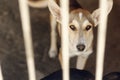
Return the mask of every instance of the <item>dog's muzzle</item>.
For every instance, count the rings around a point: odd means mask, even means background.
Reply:
[[[83,44],[78,44],[76,47],[78,51],[84,51],[85,47],[85,45]]]

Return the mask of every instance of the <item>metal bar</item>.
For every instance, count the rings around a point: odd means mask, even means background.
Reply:
[[[98,34],[97,43],[98,44],[97,47],[97,55],[96,70],[96,80],[102,80],[103,73],[104,59],[105,46],[106,36],[107,22],[107,14],[106,16],[107,12],[107,0],[99,0],[100,10],[100,22],[98,30]]]
[[[2,69],[1,68],[1,64],[0,66],[0,80],[3,80]]]
[[[31,32],[30,23],[29,10],[28,5],[27,1],[28,2],[27,0],[19,0],[19,5],[21,16],[21,20],[22,24],[23,34],[25,46],[26,55],[28,70],[29,76],[29,80],[36,80],[35,71],[35,66],[34,63],[35,65],[34,60],[33,48],[32,41]]]
[[[60,0],[61,6],[61,15],[62,19],[61,17],[62,23],[62,38],[61,36],[62,40],[62,52],[63,64],[62,69],[63,67],[63,80],[69,80],[69,46],[68,45],[69,41],[68,38],[69,40],[68,35],[68,31],[69,17],[69,8],[68,4],[69,6],[69,1],[67,0]]]

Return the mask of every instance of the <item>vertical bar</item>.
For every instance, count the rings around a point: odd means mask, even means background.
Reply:
[[[68,8],[69,4],[69,1],[67,0],[60,0],[61,6],[61,10],[62,24],[62,38],[61,36],[62,40],[62,51],[63,65],[63,80],[69,80],[69,50],[68,41],[69,41],[68,38],[69,40],[68,35],[68,30],[69,16],[69,6]]]
[[[23,34],[25,46],[26,55],[28,70],[29,76],[29,80],[36,80],[35,73],[34,58],[33,50],[32,41],[31,33],[30,24],[29,9],[27,3],[29,1],[25,0],[19,0],[19,5],[21,16],[21,18],[22,22],[21,20],[22,24]]]
[[[97,48],[97,56],[96,71],[96,80],[102,80],[103,72],[104,58],[105,46],[106,36],[107,22],[107,14],[106,16],[107,12],[107,0],[99,0],[100,6],[100,24],[98,30],[98,32],[97,45],[98,43]]]
[[[2,70],[1,69],[1,64],[0,66],[0,80],[3,80]]]

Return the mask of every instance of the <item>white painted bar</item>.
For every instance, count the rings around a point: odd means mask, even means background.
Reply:
[[[100,18],[100,23],[98,28],[98,32],[97,45],[97,56],[96,60],[97,58],[96,65],[96,79],[94,80],[102,80],[103,73],[104,59],[105,46],[106,36],[107,22],[107,15],[106,17],[107,11],[107,0],[99,0],[100,10],[101,8],[100,13],[101,13]]]
[[[2,69],[1,68],[1,64],[0,66],[0,80],[3,80]]]
[[[29,9],[28,5],[27,1],[28,2],[27,0],[19,0],[19,6],[21,15],[21,19],[23,32],[25,47],[26,55],[28,70],[29,76],[29,80],[36,80],[35,71],[35,66],[34,63],[35,65],[34,60],[33,48],[32,41],[31,33],[30,22]]]
[[[60,0],[61,6],[61,10],[62,24],[62,35],[61,39],[62,37],[61,43],[62,41],[62,50],[63,64],[63,80],[69,80],[69,49],[68,42],[69,44],[68,32],[69,18],[69,0]]]

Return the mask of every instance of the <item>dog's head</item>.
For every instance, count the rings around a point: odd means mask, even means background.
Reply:
[[[77,9],[70,11],[69,27],[68,25],[69,29],[69,45],[70,53],[74,55],[74,54],[79,55],[80,53],[84,53],[88,51],[92,50],[93,33],[93,28],[99,24],[99,21],[100,9],[97,9],[91,13],[86,10],[78,8],[79,9]],[[49,2],[48,6],[50,11],[55,18],[56,16],[56,20],[60,23],[61,23],[61,16],[60,12],[61,10],[59,6],[52,0],[49,0]],[[109,0],[108,3],[108,14],[106,14],[106,16],[108,15],[112,8],[112,2],[113,4],[112,0]]]

